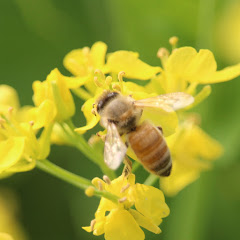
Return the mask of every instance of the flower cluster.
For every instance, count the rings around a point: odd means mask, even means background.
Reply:
[[[178,39],[174,37],[169,40],[173,50],[171,54],[165,47],[158,50],[157,57],[161,59],[162,66],[151,66],[139,59],[139,53],[128,51],[117,51],[106,55],[107,47],[104,42],[97,42],[90,48],[86,47],[71,51],[64,59],[63,64],[72,76],[64,76],[56,69],[52,70],[45,81],[33,81],[33,98],[34,106],[20,106],[17,92],[12,87],[5,85],[0,85],[0,177],[6,177],[14,173],[31,170],[36,166],[43,170],[69,182],[78,187],[86,190],[87,195],[101,196],[101,201],[90,227],[84,227],[86,231],[99,235],[105,233],[105,238],[113,240],[124,239],[144,239],[144,234],[140,227],[155,233],[160,233],[159,225],[164,217],[169,214],[169,210],[165,202],[163,194],[159,189],[142,184],[135,184],[135,175],[121,176],[116,179],[116,174],[105,165],[103,159],[103,144],[99,144],[96,136],[86,141],[84,133],[97,125],[100,118],[93,107],[96,101],[105,90],[116,91],[126,96],[131,95],[133,99],[138,100],[174,92],[184,92],[194,96],[195,102],[179,111],[166,111],[160,108],[154,110],[144,109],[141,120],[149,119],[157,126],[161,126],[169,147],[173,162],[171,176],[160,179],[160,186],[164,193],[170,195],[175,195],[186,186],[197,179],[202,171],[207,170],[211,167],[210,161],[216,159],[223,153],[222,146],[200,128],[199,119],[196,114],[188,112],[209,96],[211,92],[211,84],[230,80],[240,75],[240,64],[235,65],[218,71],[216,62],[212,53],[208,50],[201,50],[197,52],[193,47],[184,47],[176,48]],[[113,181],[106,177],[105,182],[97,178],[93,182],[59,168],[46,160],[53,144],[67,144],[77,148],[90,160],[97,164],[104,174],[108,175]],[[75,104],[73,94],[85,101],[81,109],[86,120],[86,125],[76,128],[70,119],[75,115]],[[127,154],[132,158],[138,160],[129,147]],[[97,134],[103,135],[105,131]]]
[[[119,197],[117,204],[105,198],[101,199],[99,206],[95,214],[95,219],[91,221],[91,226],[82,228],[91,233],[98,236],[105,233],[105,240],[135,239],[141,240],[145,239],[144,233],[141,229],[140,226],[156,234],[162,232],[158,226],[162,221],[163,218],[169,215],[169,209],[165,202],[164,195],[159,189],[141,184],[135,184],[135,174],[130,174],[127,178],[123,175],[112,181],[105,176],[104,178],[105,182],[98,178],[93,179],[93,184],[102,189]],[[120,227],[122,231],[118,231]]]

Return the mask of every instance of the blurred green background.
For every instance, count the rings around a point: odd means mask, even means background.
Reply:
[[[179,46],[189,45],[198,49],[207,48],[214,52],[217,60],[219,69],[231,64],[240,62],[240,21],[231,28],[231,9],[237,9],[233,6],[240,1],[224,0],[186,0],[182,1],[172,0],[67,0],[0,0],[0,64],[1,68],[0,77],[0,84],[9,84],[18,90],[22,105],[31,104],[32,90],[31,85],[34,80],[44,80],[47,75],[53,68],[58,67],[62,73],[71,75],[63,68],[62,61],[64,56],[72,49],[90,46],[96,41],[100,40],[106,42],[109,48],[108,52],[122,49],[140,52],[141,59],[152,65],[159,65],[159,61],[156,57],[156,53],[159,47],[169,47],[168,38],[174,35],[180,38]],[[186,188],[175,197],[166,199],[172,213],[161,224],[162,234],[156,235],[146,232],[146,239],[179,240],[213,240],[240,239],[239,223],[240,205],[240,166],[239,159],[240,113],[239,109],[240,97],[240,77],[230,82],[213,85],[213,91],[210,97],[195,110],[202,115],[202,128],[224,145],[225,153],[223,157],[214,163],[213,170],[202,174],[200,179]],[[103,239],[103,236],[96,237],[82,230],[81,226],[87,226],[93,217],[99,200],[94,198],[87,198],[83,192],[36,169],[24,174],[17,174],[10,178],[0,181],[0,188],[9,188],[15,192],[18,200],[20,209],[17,216],[27,234],[29,240]],[[55,163],[71,171],[88,178],[102,175],[98,168],[77,151],[66,147],[53,146],[49,159]],[[81,102],[77,101],[78,110],[81,106]]]

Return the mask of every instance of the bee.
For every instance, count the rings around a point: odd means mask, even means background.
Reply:
[[[191,95],[181,92],[165,94],[145,99],[135,100],[130,96],[124,96],[120,93],[115,91],[105,91],[96,102],[97,111],[101,118],[100,121],[101,126],[107,129],[104,150],[104,160],[108,167],[114,170],[118,168],[126,155],[128,144],[130,146],[135,154],[146,170],[158,176],[170,176],[172,165],[171,155],[163,134],[161,126],[157,127],[149,121],[144,121],[140,124],[140,119],[145,108],[159,108],[169,112],[183,108],[193,103],[194,99]],[[127,141],[125,144],[120,137],[125,134]]]

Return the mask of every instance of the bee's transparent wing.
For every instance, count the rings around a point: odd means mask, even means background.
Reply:
[[[145,99],[138,100],[134,102],[134,106],[142,108],[147,107],[160,108],[168,112],[169,112],[183,108],[193,103],[194,102],[194,98],[190,95],[186,93],[182,92],[173,92],[175,93],[171,93],[160,95],[158,96]]]
[[[113,123],[109,123],[107,129],[107,133],[105,142],[104,153],[104,160],[108,167],[114,170],[117,169],[123,160],[126,153],[127,149],[126,145],[123,143],[117,129],[116,125]]]

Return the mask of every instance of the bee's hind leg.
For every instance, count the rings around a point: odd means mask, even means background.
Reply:
[[[157,127],[160,131],[163,135],[163,130],[161,126],[157,126]]]

